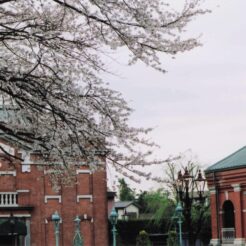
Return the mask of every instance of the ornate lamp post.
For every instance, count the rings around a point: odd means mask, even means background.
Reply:
[[[113,246],[116,246],[116,237],[117,231],[116,227],[118,216],[117,212],[116,212],[115,208],[113,208],[110,214],[110,221],[112,225],[113,229],[112,227],[113,242]]]
[[[204,194],[204,190],[206,181],[206,179],[202,177],[202,174],[200,169],[198,173],[197,179],[195,179],[195,182],[197,189],[199,197],[199,200],[203,202],[205,198]]]
[[[176,182],[176,187],[178,195],[179,200],[182,205],[183,209],[184,220],[185,228],[188,233],[189,240],[190,242],[192,238],[191,217],[191,211],[193,200],[197,200],[198,202],[203,203],[205,199],[204,192],[205,185],[206,179],[202,177],[202,174],[200,169],[198,172],[197,178],[191,175],[186,166],[183,175],[181,171],[178,172],[178,176]],[[197,192],[198,196],[194,197],[194,191]]]
[[[51,219],[54,223],[55,231],[55,236],[56,246],[59,246],[59,224],[61,219],[57,211],[55,211],[53,215],[52,213]]]
[[[179,245],[182,246],[182,217],[183,217],[182,215],[183,209],[180,202],[179,201],[175,210],[177,221],[179,229]]]
[[[83,239],[80,232],[80,224],[81,220],[78,215],[77,215],[74,221],[75,223],[75,234],[73,242],[73,246],[83,246]]]

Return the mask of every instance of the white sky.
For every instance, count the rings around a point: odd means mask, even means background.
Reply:
[[[199,39],[204,46],[177,56],[176,59],[163,58],[168,73],[162,74],[142,64],[138,64],[130,67],[123,64],[126,55],[122,51],[118,56],[120,65],[113,65],[114,70],[121,77],[109,77],[112,87],[122,92],[124,96],[135,111],[132,116],[131,122],[134,126],[155,127],[155,129],[149,136],[162,147],[155,154],[164,158],[170,154],[174,155],[189,149],[198,156],[200,163],[206,167],[220,160],[246,144],[246,18],[245,14],[246,6],[246,0],[206,0],[207,4],[213,12],[204,16],[197,17],[186,29],[196,36],[202,34]]]

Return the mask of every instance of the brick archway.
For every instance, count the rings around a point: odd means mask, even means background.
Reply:
[[[212,231],[212,237],[210,245],[217,246],[231,244],[229,245],[245,246],[246,232],[246,160],[246,146],[218,162],[208,168],[205,172],[210,192]]]
[[[235,223],[234,206],[232,202],[233,201],[227,200],[223,203],[222,210],[223,208],[223,228],[235,228]]]

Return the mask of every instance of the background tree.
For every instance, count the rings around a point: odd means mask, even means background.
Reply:
[[[138,206],[139,208],[139,212],[142,213],[146,213],[148,210],[148,205],[146,199],[146,195],[149,193],[146,191],[140,191],[140,192],[136,194],[136,197],[135,202]]]
[[[127,183],[126,183],[124,178],[122,178],[118,180],[119,184],[119,197],[120,201],[134,201],[135,199],[135,192],[129,187]]]
[[[210,204],[208,199],[207,203],[203,204],[198,204],[200,203],[194,204],[194,206],[192,208],[192,214],[191,212],[192,218],[192,229],[195,228],[194,231],[194,243],[197,238],[199,238],[205,245],[209,244],[209,242],[211,238],[211,221]]]
[[[195,245],[196,240],[199,238],[205,240],[209,238],[211,233],[210,220],[210,207],[208,198],[204,197],[204,199],[201,203],[198,198],[198,194],[194,183],[189,185],[189,205],[184,201],[180,201],[184,210],[183,211],[184,219],[183,228],[183,232],[189,233],[189,245]],[[178,174],[180,170],[185,171],[183,170],[187,169],[190,175],[197,178],[198,170],[201,168],[195,158],[193,157],[191,152],[187,152],[179,156],[181,157],[168,163],[168,168],[165,169],[165,173],[168,177],[164,181],[167,186],[172,194],[172,196],[177,202],[179,199],[179,191],[176,182],[178,178]]]
[[[145,212],[151,214],[151,218],[156,225],[160,225],[164,220],[166,225],[170,224],[171,222],[171,218],[173,214],[175,209],[175,205],[174,201],[170,198],[170,194],[166,191],[163,191],[163,189],[159,189],[155,191],[146,192],[144,196],[145,206]]]
[[[152,152],[148,150],[144,153],[139,152],[139,145],[151,147],[153,143],[143,137],[150,129],[135,128],[128,125],[128,118],[131,111],[121,94],[109,88],[102,78],[103,73],[110,72],[104,62],[104,58],[109,56],[109,52],[124,47],[130,55],[129,64],[133,64],[139,60],[156,69],[164,71],[159,58],[161,53],[173,56],[178,53],[187,51],[200,45],[196,38],[184,38],[183,33],[188,23],[196,16],[207,12],[201,9],[201,0],[190,0],[184,1],[183,8],[177,11],[163,0],[114,0],[110,1],[94,0],[89,1],[75,0],[0,0],[0,95],[3,106],[4,115],[0,123],[0,130],[8,137],[32,150],[40,151],[44,158],[56,164],[52,168],[66,167],[68,170],[83,160],[93,168],[104,167],[96,156],[106,150],[108,163],[113,164],[117,171],[134,178],[129,172],[150,178],[150,175],[134,167],[161,163],[157,161],[147,161],[146,157]]]

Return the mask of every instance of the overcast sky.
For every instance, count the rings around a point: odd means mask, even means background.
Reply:
[[[245,14],[246,0],[206,0],[212,13],[196,18],[186,29],[195,36],[201,36],[199,39],[204,45],[189,52],[179,55],[175,59],[163,58],[168,73],[162,74],[142,64],[138,64],[131,67],[124,66],[125,52],[118,53],[119,64],[114,66],[114,71],[118,73],[120,77],[109,77],[112,86],[121,92],[135,111],[130,120],[135,126],[156,127],[149,136],[162,147],[156,152],[157,156],[164,157],[170,154],[174,155],[189,149],[197,156],[202,165],[208,166],[232,153],[246,144],[246,63],[245,59],[246,53],[246,18]]]

